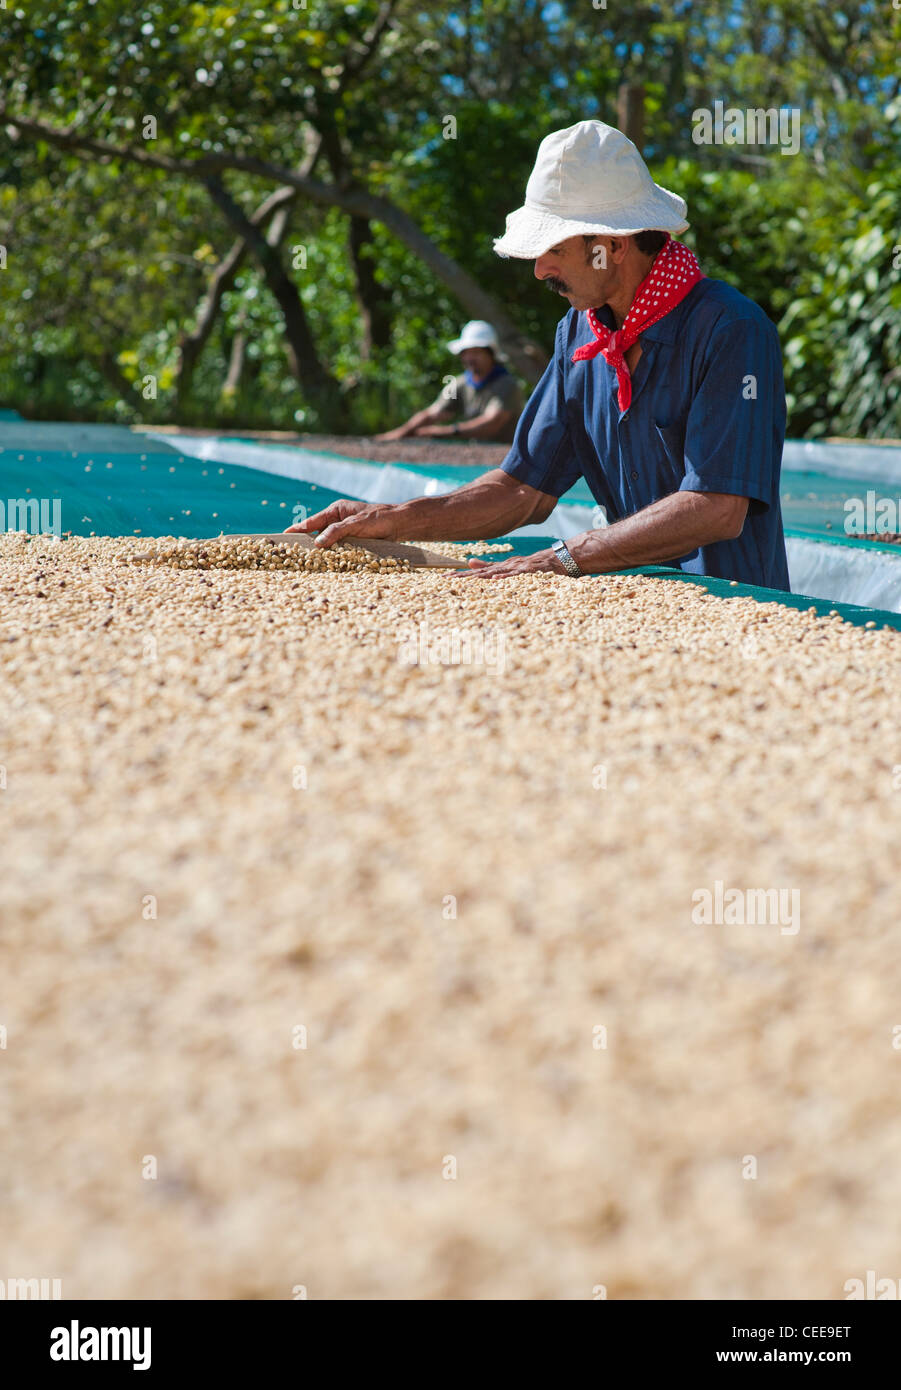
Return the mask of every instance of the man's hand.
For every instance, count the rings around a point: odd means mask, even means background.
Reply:
[[[405,426],[400,426],[388,431],[372,436],[372,439],[377,442],[393,442],[398,441],[407,437],[409,433]]]
[[[493,579],[509,577],[521,574],[544,571],[567,575],[566,571],[551,549],[524,556],[514,556],[501,562],[490,562],[473,557],[468,562],[469,569],[452,572],[454,577],[461,576],[473,578]]]
[[[355,537],[366,538],[396,539],[396,523],[394,515],[397,504],[371,504],[357,500],[341,499],[302,522],[287,528],[285,533],[302,533],[319,532],[313,543],[318,547],[327,548],[338,541]]]

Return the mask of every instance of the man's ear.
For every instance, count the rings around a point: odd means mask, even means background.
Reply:
[[[618,264],[623,260],[628,250],[630,238],[613,236],[609,240],[609,249],[608,254],[611,260]]]

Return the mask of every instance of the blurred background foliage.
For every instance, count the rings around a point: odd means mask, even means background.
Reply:
[[[29,416],[230,427],[372,431],[396,422],[432,398],[453,364],[444,344],[472,314],[454,277],[465,273],[507,313],[522,337],[548,353],[562,304],[534,281],[530,263],[499,260],[491,248],[508,212],[519,205],[538,142],[551,130],[590,117],[616,123],[616,95],[622,81],[645,85],[644,153],[657,180],[687,198],[691,228],[685,236],[709,275],[727,280],[762,305],[781,330],[792,434],[901,438],[901,85],[898,60],[901,9],[867,0],[825,8],[797,0],[550,4],[524,0],[359,0],[272,0],[264,6],[156,1],[125,10],[117,0],[10,0],[0,15],[6,61],[0,79],[0,306],[0,402]],[[778,148],[694,145],[692,112],[717,100],[737,108],[799,107],[803,134],[800,154],[786,158]],[[325,188],[315,200],[298,191],[259,224],[272,243],[269,254],[241,234],[241,226],[279,187],[278,169],[302,170]],[[452,267],[443,275],[371,208],[350,212],[346,200],[358,190],[400,210]],[[262,169],[226,167],[194,172],[191,162],[210,155],[257,161]],[[244,245],[208,314],[216,271]],[[179,162],[177,171],[141,162],[146,154]]]

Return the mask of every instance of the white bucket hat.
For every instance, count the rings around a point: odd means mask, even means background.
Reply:
[[[448,343],[447,346],[452,353],[457,354],[468,348],[492,348],[496,355],[499,353],[499,343],[496,331],[492,325],[486,321],[474,320],[466,323],[463,328],[460,337]]]
[[[494,240],[494,249],[500,256],[535,259],[566,238],[582,234],[628,235],[654,229],[678,234],[687,228],[685,200],[655,183],[634,144],[621,132],[597,120],[587,120],[551,134],[542,141],[526,188],[525,205],[507,216],[505,235]]]

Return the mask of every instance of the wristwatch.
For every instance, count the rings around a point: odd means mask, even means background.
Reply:
[[[578,577],[583,573],[569,551],[564,541],[558,540],[553,543],[551,548],[559,560],[569,576]]]

